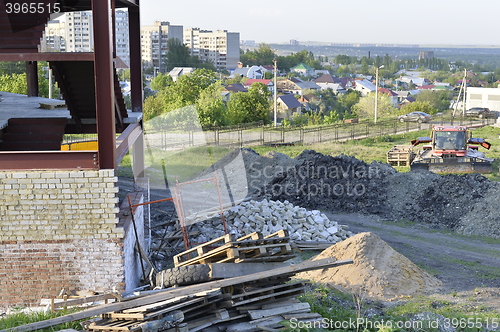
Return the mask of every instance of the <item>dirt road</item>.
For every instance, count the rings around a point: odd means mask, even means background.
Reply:
[[[349,226],[349,230],[356,232],[371,232],[376,234],[396,250],[408,258],[413,262],[442,281],[442,289],[439,296],[450,301],[472,300],[477,303],[496,308],[500,313],[500,241],[477,237],[464,236],[445,230],[432,229],[427,226],[414,223],[396,223],[362,215],[326,213],[329,218]]]

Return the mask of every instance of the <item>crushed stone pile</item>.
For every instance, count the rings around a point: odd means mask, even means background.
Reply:
[[[346,226],[340,225],[335,221],[330,220],[326,215],[317,210],[307,210],[306,208],[295,206],[289,202],[271,201],[265,199],[261,201],[252,200],[243,202],[224,213],[228,232],[239,237],[258,231],[266,236],[282,229],[288,230],[291,240],[300,241],[326,241],[334,243],[341,241],[353,235],[352,232],[348,231]],[[217,216],[199,223],[195,224],[193,230],[198,229],[201,235],[195,240],[198,242],[204,242],[225,235],[221,217]]]
[[[334,257],[338,260],[352,259],[355,263],[333,268],[310,271],[297,274],[295,278],[311,280],[336,287],[362,297],[367,297],[384,300],[389,300],[437,291],[441,285],[440,281],[415,265],[407,258],[397,252],[378,236],[372,233],[367,232],[357,234],[343,241],[333,245],[323,251],[312,260]]]

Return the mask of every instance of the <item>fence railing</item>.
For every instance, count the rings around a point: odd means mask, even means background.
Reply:
[[[195,129],[160,131],[162,130],[146,131],[146,143],[148,147],[153,147],[165,150],[182,150],[189,147],[202,146],[220,146],[232,148],[255,145],[275,145],[310,144],[328,142],[337,142],[402,133],[421,130],[430,130],[433,125],[482,126],[495,123],[497,119],[480,119],[464,117],[434,116],[432,123],[400,122],[396,119],[379,121],[375,124],[371,121],[365,121],[357,123],[343,123],[303,127],[267,126],[260,122],[235,126],[215,128],[208,130]],[[67,143],[91,138],[82,136],[76,137],[66,136]]]

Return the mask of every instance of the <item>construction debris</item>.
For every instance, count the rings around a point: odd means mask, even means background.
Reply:
[[[330,258],[320,260],[309,261],[252,274],[182,287],[175,287],[155,292],[149,295],[140,296],[55,318],[12,328],[8,331],[31,331],[69,322],[101,315],[101,321],[91,323],[86,326],[86,331],[153,331],[169,324],[175,326],[175,331],[200,331],[212,325],[225,323],[239,319],[245,321],[254,321],[249,310],[266,310],[265,305],[287,300],[300,294],[304,288],[301,282],[295,283],[286,283],[291,275],[299,272],[344,265],[353,263],[351,259],[340,261]],[[269,312],[255,312],[253,317],[272,314]],[[303,312],[308,310],[292,308],[290,313]],[[276,319],[283,320],[284,313],[274,315]],[[184,318],[180,321],[181,314],[173,311],[181,311]],[[256,326],[256,330],[261,329]]]

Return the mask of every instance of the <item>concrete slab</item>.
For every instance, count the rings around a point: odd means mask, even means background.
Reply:
[[[0,129],[6,128],[9,118],[47,118],[49,117],[54,118],[58,117],[70,119],[71,117],[67,108],[61,109],[54,109],[52,110],[39,108],[41,103],[48,103],[61,102],[60,100],[37,97],[29,97],[23,95],[5,92],[0,92],[0,97],[4,101],[0,101]]]

